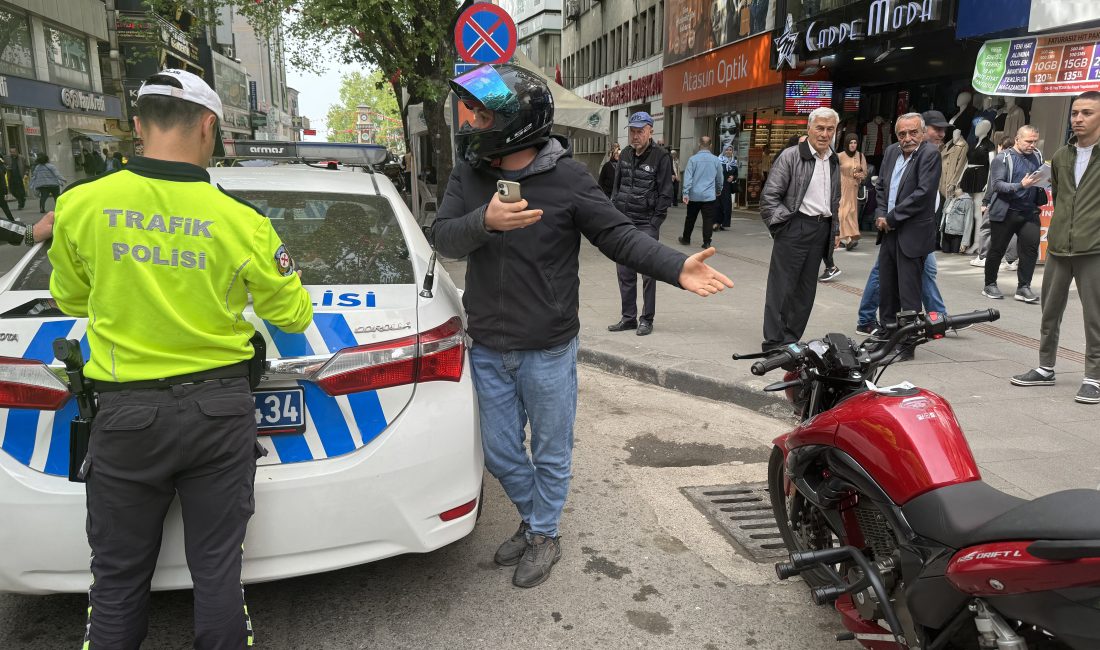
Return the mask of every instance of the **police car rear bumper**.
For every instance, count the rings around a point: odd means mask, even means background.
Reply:
[[[438,515],[479,497],[483,473],[483,460],[474,399],[454,400],[454,390],[471,390],[468,371],[459,384],[441,382],[417,385],[416,408],[406,408],[373,443],[344,456],[311,462],[259,467],[256,482],[256,512],[249,525],[245,546],[244,582],[268,581],[344,568],[406,553],[428,552],[467,536],[475,525],[476,511],[446,523]],[[0,592],[29,593],[86,592],[91,581],[85,526],[86,511],[83,485],[32,470],[0,451]],[[184,557],[181,519],[177,501],[168,514],[162,549],[153,583],[153,590],[190,588],[191,584]]]

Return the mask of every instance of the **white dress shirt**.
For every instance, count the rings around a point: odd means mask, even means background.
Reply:
[[[831,150],[826,150],[822,155],[810,147],[815,161],[814,170],[801,205],[799,211],[808,216],[832,216],[831,201],[831,171],[830,164]]]

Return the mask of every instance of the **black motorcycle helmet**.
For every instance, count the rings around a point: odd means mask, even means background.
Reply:
[[[508,154],[534,146],[540,146],[548,140],[553,124],[553,98],[546,82],[533,72],[512,64],[496,66],[483,65],[448,82],[459,99],[470,109],[488,109],[494,115],[490,125],[463,123],[456,129],[456,150],[459,158],[475,166],[492,162]]]

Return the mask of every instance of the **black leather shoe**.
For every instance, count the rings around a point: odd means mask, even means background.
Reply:
[[[641,336],[649,335],[653,330],[653,326],[651,321],[642,320],[638,323],[636,335]]]
[[[686,239],[682,237],[678,237],[677,240],[680,244],[685,245],[690,245],[690,240]]]
[[[637,320],[622,318],[620,321],[607,327],[608,331],[616,332],[635,329],[638,327]]]

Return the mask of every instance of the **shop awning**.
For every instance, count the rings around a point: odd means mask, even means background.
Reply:
[[[97,142],[119,141],[118,137],[113,136],[101,131],[87,129],[69,128],[70,132],[74,133],[75,137],[84,138]]]

